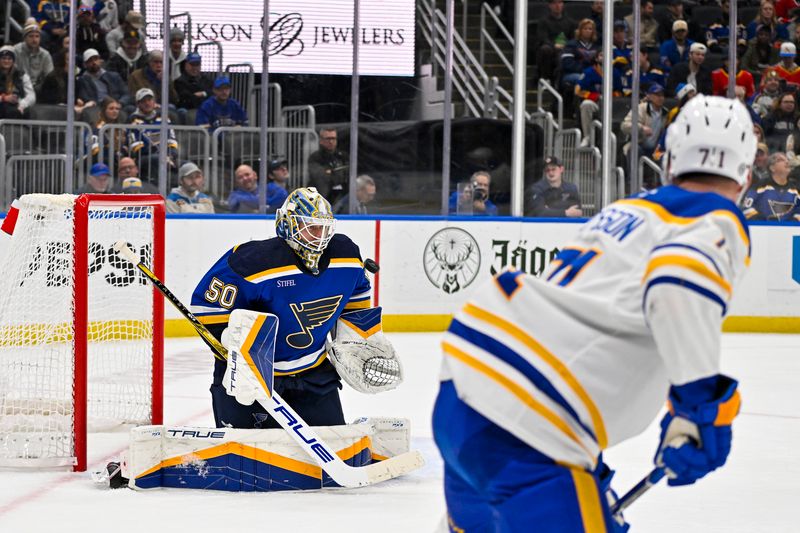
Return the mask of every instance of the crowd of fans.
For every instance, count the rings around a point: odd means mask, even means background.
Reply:
[[[622,105],[630,100],[632,85],[632,54],[639,53],[640,62],[638,125],[639,153],[658,162],[662,156],[666,129],[681,107],[696,94],[727,95],[729,72],[735,72],[736,97],[748,106],[759,138],[760,165],[744,205],[748,218],[772,220],[800,220],[800,202],[797,183],[800,178],[800,114],[797,109],[800,80],[798,48],[800,44],[800,4],[795,0],[762,0],[754,17],[740,18],[737,28],[729,28],[729,0],[641,0],[640,51],[632,50],[633,14],[621,17],[613,23],[612,96],[626,98],[611,105]],[[603,78],[601,37],[603,14],[603,1],[592,1],[590,11],[578,20],[571,18],[562,0],[548,0],[544,16],[534,18],[536,31],[529,36],[528,47],[533,62],[534,80],[545,79],[567,96],[567,109],[574,109],[581,128],[583,146],[590,143],[593,122],[600,111]],[[634,127],[630,111],[618,128],[627,137]],[[498,13],[508,16],[514,2],[494,1]],[[732,69],[727,57],[730,46],[737,46],[737,63]],[[657,175],[644,176],[646,187],[659,186]],[[702,11],[702,18],[692,15]],[[749,5],[741,1],[739,8]]]
[[[796,0],[762,0],[753,20],[742,20],[734,30],[728,27],[729,0],[669,0],[657,5],[651,0],[641,0],[641,50],[631,50],[633,15],[618,18],[613,25],[613,96],[631,98],[633,53],[641,60],[638,123],[634,126],[631,113],[621,122],[620,131],[628,136],[637,127],[640,153],[658,161],[663,153],[666,127],[684,104],[696,94],[727,94],[729,70],[735,71],[737,96],[749,107],[760,141],[753,193],[746,198],[747,217],[781,220],[800,218],[800,206],[795,179],[800,178],[800,117],[797,106],[800,78],[797,51],[800,40],[800,6]],[[233,174],[230,197],[221,202],[204,194],[205,177],[195,162],[181,160],[178,142],[171,128],[167,139],[161,139],[161,79],[169,76],[169,123],[195,125],[212,132],[221,127],[248,126],[247,112],[231,95],[231,80],[225,76],[214,77],[202,71],[202,56],[187,49],[184,31],[178,27],[170,29],[170,72],[165,73],[161,47],[148,51],[143,34],[145,19],[136,9],[122,12],[114,0],[82,0],[77,13],[75,109],[78,119],[91,124],[94,134],[85,141],[93,158],[99,152],[101,129],[108,124],[132,124],[134,128],[110,128],[104,141],[114,161],[92,166],[84,189],[126,192],[155,191],[161,142],[166,143],[171,192],[167,201],[174,212],[213,212],[216,204],[234,212],[254,212],[258,204],[258,177],[251,164],[239,164]],[[574,20],[564,10],[564,0],[549,0],[546,15],[538,18],[528,40],[536,80],[543,77],[570,97],[582,129],[584,145],[590,141],[593,121],[600,110],[603,77],[601,39],[604,2],[595,0],[585,18]],[[69,0],[31,1],[33,18],[25,22],[20,42],[0,48],[0,118],[25,119],[36,105],[67,105]],[[339,149],[336,129],[320,129],[320,147],[308,160],[310,180],[342,212],[348,211],[349,162],[346,153]],[[526,212],[554,216],[581,216],[580,198],[564,188],[571,176],[561,177],[564,165],[555,157],[545,165],[545,177],[525,194]],[[478,171],[450,199],[450,212],[477,215],[498,213],[490,195],[491,173]],[[268,205],[273,211],[282,201],[290,171],[287,159],[275,154],[269,161]],[[368,176],[357,178],[357,211],[364,214],[375,195],[375,182]],[[732,70],[727,61],[728,46],[736,46],[739,59]],[[697,21],[692,12],[710,5],[716,6]],[[510,10],[514,2],[495,0],[498,11]],[[549,205],[549,199],[559,196],[571,205]],[[792,195],[791,209],[775,208],[788,202]],[[116,170],[118,179],[110,179],[110,168]],[[645,184],[658,186],[654,175]],[[757,194],[767,194],[771,201],[763,201]]]

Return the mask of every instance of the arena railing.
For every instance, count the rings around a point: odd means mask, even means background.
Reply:
[[[632,176],[631,185],[631,192],[638,192],[642,187],[644,173],[646,167],[653,171],[657,176],[661,176],[662,170],[661,166],[650,158],[646,156],[640,156],[638,164],[638,176],[635,181]]]
[[[52,193],[56,194],[73,191],[76,184],[70,183],[67,171],[67,157],[63,154],[29,154],[25,155],[12,155],[3,163],[4,173],[3,203],[5,210],[16,197],[31,193]]]
[[[268,88],[269,92],[268,97],[270,103],[268,125],[270,127],[277,127],[281,126],[282,108],[282,90],[280,85],[276,83],[269,83]],[[262,88],[260,84],[252,87],[251,93],[249,98],[253,103],[253,108],[254,112],[249,114],[251,126],[260,126],[261,108],[261,92]]]
[[[209,72],[209,66],[213,66],[215,75],[217,76],[221,75],[223,71],[223,49],[221,44],[216,41],[209,41],[196,44],[193,51],[201,55],[203,63],[202,68],[203,72]]]
[[[158,171],[157,166],[158,150],[150,151],[141,150],[135,153],[130,153],[130,133],[136,131],[151,132],[160,137],[160,125],[135,124],[105,124],[98,133],[99,153],[95,159],[108,165],[112,176],[117,176],[116,167],[121,157],[128,156],[133,158],[139,168],[140,176],[156,184],[158,177]],[[190,126],[170,125],[170,129],[174,132],[178,145],[178,161],[174,162],[173,172],[184,162],[190,161],[196,164],[201,168],[208,183],[212,164],[211,157],[212,152],[210,136],[207,128],[196,126]]]
[[[3,137],[5,142],[5,156],[66,154],[66,136],[68,124],[66,121],[55,121],[12,119],[1,119],[0,124],[0,133]],[[74,156],[77,182],[82,183],[92,163],[91,150],[91,144],[92,130],[88,123],[80,122],[75,122],[73,132],[76,140]]]
[[[602,198],[601,180],[598,178],[601,168],[602,156],[600,151],[596,146],[579,147],[575,151],[575,158],[574,171],[568,173],[565,167],[564,176],[575,176],[571,179],[578,187],[582,204],[583,216],[592,216],[600,210]]]
[[[253,100],[253,88],[255,84],[255,73],[254,66],[250,63],[239,63],[225,66],[225,74],[231,79],[232,89],[231,97],[238,101],[245,110],[249,117],[254,117],[255,103]]]

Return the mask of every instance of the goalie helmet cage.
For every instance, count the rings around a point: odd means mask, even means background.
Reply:
[[[0,260],[0,455],[0,467],[72,467],[76,472],[87,469],[87,432],[106,430],[125,424],[161,424],[163,407],[163,299],[131,263],[112,250],[115,242],[124,238],[143,263],[163,278],[164,269],[164,199],[158,195],[113,195],[109,194],[63,195],[31,194],[19,198],[19,220]]]

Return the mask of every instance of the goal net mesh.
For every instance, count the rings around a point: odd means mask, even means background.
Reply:
[[[77,197],[70,195],[26,195],[20,199],[20,213],[13,236],[0,254],[0,466],[49,466],[73,464],[75,454],[74,418],[78,410],[87,409],[89,431],[106,431],[120,425],[149,423],[151,414],[152,380],[153,292],[146,280],[131,263],[121,258],[112,248],[116,240],[125,239],[146,265],[153,265],[153,208],[149,206],[90,206],[88,221],[88,250],[78,250],[77,254],[87,254],[88,271],[74,275],[74,204]],[[87,362],[88,388],[86,405],[76,405],[76,362],[74,313],[77,297],[85,285],[88,293]]]

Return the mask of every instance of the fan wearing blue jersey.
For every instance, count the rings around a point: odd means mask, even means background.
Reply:
[[[276,214],[276,238],[240,244],[223,255],[204,276],[193,293],[190,310],[225,345],[225,330],[231,312],[236,308],[275,314],[279,320],[274,359],[274,389],[313,427],[345,424],[339,396],[340,376],[328,358],[326,342],[329,333],[343,312],[370,308],[371,286],[365,274],[359,248],[345,235],[335,233],[335,222],[329,202],[312,187],[293,190]],[[217,427],[254,428],[280,427],[259,404],[242,405],[222,387],[227,362],[216,360],[211,392]]]
[[[582,226],[540,279],[509,269],[479,287],[452,321],[443,340],[441,383],[433,414],[434,438],[444,460],[444,485],[450,531],[458,532],[619,533],[629,529],[621,513],[610,514],[615,495],[610,488],[612,472],[602,461],[602,451],[642,433],[667,405],[653,462],[665,471],[670,486],[691,484],[724,464],[732,447],[732,423],[741,405],[737,381],[721,373],[721,327],[733,295],[750,262],[750,240],[746,218],[735,204],[749,185],[757,146],[749,113],[740,101],[698,94],[684,106],[667,131],[663,187],[612,203]]]

